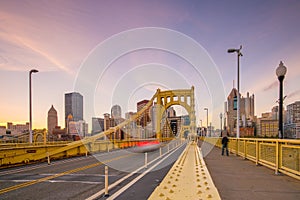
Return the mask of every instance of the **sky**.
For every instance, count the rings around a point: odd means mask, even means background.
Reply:
[[[275,71],[281,60],[287,68],[284,84],[285,106],[300,99],[300,69],[299,65],[300,45],[300,0],[265,0],[241,1],[237,0],[217,1],[168,1],[155,0],[151,1],[103,1],[89,0],[39,1],[35,0],[13,1],[0,1],[0,89],[1,93],[0,116],[0,125],[7,122],[22,123],[29,121],[28,73],[32,69],[39,69],[38,73],[32,75],[33,128],[47,128],[47,112],[53,104],[58,113],[59,125],[64,127],[64,93],[78,91],[84,95],[84,119],[90,123],[92,116],[102,117],[104,113],[109,113],[113,104],[120,104],[123,113],[136,110],[136,102],[145,99],[151,99],[157,88],[164,90],[195,88],[197,125],[201,119],[206,124],[206,112],[203,108],[209,108],[209,121],[218,128],[219,120],[219,113],[224,111],[223,105],[237,78],[237,54],[227,54],[227,48],[242,48],[243,55],[240,59],[240,92],[243,97],[248,92],[255,95],[255,113],[258,117],[264,112],[269,112],[278,99],[278,82]],[[176,108],[180,114],[186,111]]]

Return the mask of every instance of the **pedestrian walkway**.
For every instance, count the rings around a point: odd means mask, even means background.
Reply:
[[[219,193],[214,184],[206,167],[203,159],[198,147],[195,142],[190,142],[187,146],[185,150],[178,159],[158,187],[154,191],[149,198],[151,200],[160,200],[158,199],[168,200],[199,199],[220,199]]]
[[[204,159],[207,167],[217,189],[218,189],[221,199],[226,200],[264,200],[268,199],[275,200],[296,200],[300,199],[300,181],[285,175],[275,175],[274,171],[263,166],[256,166],[254,162],[246,160],[241,157],[231,154],[227,157],[221,155],[221,149],[217,147],[213,147],[212,149]],[[201,147],[202,142],[199,142],[199,146]],[[210,145],[207,142],[206,145]],[[206,153],[202,154],[206,156]]]

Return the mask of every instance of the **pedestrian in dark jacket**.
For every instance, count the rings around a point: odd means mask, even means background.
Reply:
[[[222,139],[222,157],[224,154],[224,149],[226,149],[226,155],[229,156],[228,148],[228,144],[229,140],[227,136],[227,135],[226,133]]]

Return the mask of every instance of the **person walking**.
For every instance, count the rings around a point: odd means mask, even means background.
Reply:
[[[228,148],[228,144],[229,140],[227,136],[227,135],[226,133],[222,139],[222,157],[224,154],[224,149],[226,149],[226,155],[229,156]]]

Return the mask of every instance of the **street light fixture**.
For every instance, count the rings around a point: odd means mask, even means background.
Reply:
[[[222,118],[223,116],[221,112],[220,115],[220,124],[221,122],[220,127],[220,137],[222,137]]]
[[[204,136],[202,134],[202,120],[200,118],[200,136]]]
[[[33,70],[30,70],[29,75],[29,142],[31,145],[33,141],[32,126],[32,99],[31,84],[31,77],[32,73],[36,73],[39,71],[35,69],[31,69]]]
[[[208,108],[205,108],[203,109],[207,111],[207,131],[206,131],[208,134]]]
[[[240,109],[240,95],[239,91],[240,83],[239,77],[240,71],[239,73],[240,69],[240,57],[244,55],[241,52],[242,46],[241,44],[239,49],[228,49],[227,51],[228,53],[232,53],[236,52],[237,54],[237,94],[238,92],[237,97],[237,133],[236,137],[238,138],[240,137],[239,128]]]
[[[279,82],[279,110],[278,133],[278,137],[282,139],[284,138],[283,125],[283,91],[283,81],[285,77],[286,71],[287,73],[287,69],[284,65],[282,61],[280,61],[280,63],[276,70],[276,74],[278,78]]]

